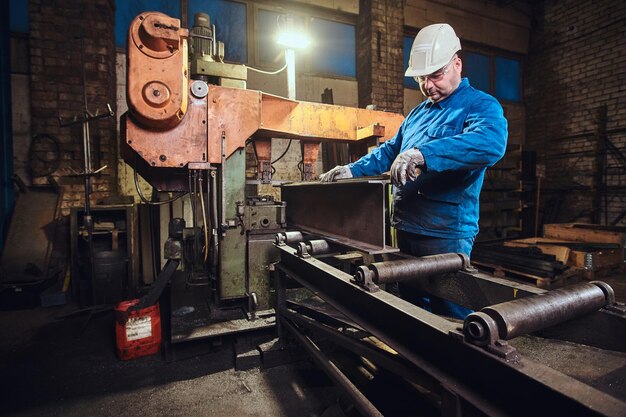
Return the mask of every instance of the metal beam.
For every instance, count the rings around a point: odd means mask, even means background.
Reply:
[[[281,200],[287,203],[287,220],[288,226],[302,229],[312,233],[322,235],[326,238],[369,253],[378,253],[395,251],[386,245],[385,212],[385,202],[388,180],[350,180],[330,183],[308,182],[282,185],[281,190]]]

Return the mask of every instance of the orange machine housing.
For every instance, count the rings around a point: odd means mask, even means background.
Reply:
[[[146,12],[136,17],[130,25],[128,45],[128,92],[129,114],[122,119],[122,156],[128,160],[138,156],[143,160],[144,167],[205,169],[211,164],[218,164],[244,146],[249,139],[255,140],[259,172],[270,169],[271,138],[297,139],[303,141],[303,161],[310,179],[314,178],[314,167],[321,141],[353,142],[384,141],[391,138],[397,131],[404,118],[399,114],[365,109],[291,100],[258,91],[197,84],[202,81],[189,82],[187,54],[188,31],[180,27],[180,21],[157,12]]]

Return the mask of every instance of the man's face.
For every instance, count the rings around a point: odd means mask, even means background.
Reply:
[[[440,102],[454,92],[460,83],[461,79],[462,62],[460,58],[456,54],[448,64],[437,71],[429,75],[415,78],[418,83],[422,94],[424,95],[434,103]]]

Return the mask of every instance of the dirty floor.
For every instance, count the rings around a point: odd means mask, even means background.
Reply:
[[[0,363],[2,416],[101,416],[124,415],[203,416],[327,416],[336,408],[339,396],[338,391],[326,377],[308,361],[301,361],[268,369],[255,368],[245,371],[235,371],[232,345],[228,340],[216,346],[196,347],[194,354],[178,355],[176,361],[168,361],[160,354],[126,362],[118,360],[115,354],[114,320],[112,311],[101,312],[88,318],[86,314],[62,318],[74,308],[70,305],[60,308],[40,308],[0,312]]]

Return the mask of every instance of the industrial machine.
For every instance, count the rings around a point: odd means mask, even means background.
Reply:
[[[129,110],[122,118],[121,155],[131,166],[159,191],[190,193],[194,224],[175,223],[164,252],[168,261],[155,288],[157,295],[182,262],[189,276],[176,302],[190,294],[201,294],[212,301],[207,310],[195,309],[198,320],[213,317],[201,326],[196,319],[194,327],[188,329],[189,317],[173,323],[172,341],[187,340],[252,326],[273,325],[273,319],[264,322],[261,312],[273,308],[269,266],[279,260],[278,251],[274,246],[274,234],[286,228],[285,204],[264,196],[260,196],[246,178],[246,147],[253,148],[257,167],[257,183],[272,183],[271,138],[297,139],[302,142],[301,178],[306,181],[316,178],[315,168],[321,141],[353,143],[355,148],[372,145],[390,138],[398,129],[403,119],[402,115],[378,111],[297,101],[246,89],[246,66],[223,63],[224,46],[215,39],[215,27],[207,15],[197,14],[191,33],[180,25],[180,21],[155,11],[139,14],[131,23],[128,36],[127,99]],[[156,301],[154,294],[141,305]]]
[[[191,229],[180,219],[172,219],[164,253],[168,261],[148,295],[141,300],[144,305],[155,302],[166,283],[172,280],[172,304],[192,294],[204,296],[206,307],[172,324],[171,343],[276,325],[282,340],[288,332],[345,391],[361,415],[377,416],[385,413],[332,360],[317,341],[322,338],[365,359],[371,368],[385,369],[405,380],[436,415],[572,415],[626,415],[623,386],[625,363],[608,378],[584,367],[589,357],[580,356],[585,375],[575,375],[546,360],[545,352],[565,347],[548,345],[551,339],[593,351],[597,362],[626,362],[626,308],[616,301],[611,287],[601,282],[589,282],[551,292],[478,273],[463,254],[446,254],[415,259],[390,247],[387,214],[388,181],[384,178],[353,179],[323,185],[313,180],[320,141],[372,144],[390,138],[401,124],[402,116],[383,112],[296,101],[245,89],[245,67],[221,63],[220,47],[208,18],[197,19],[192,34],[192,59],[188,63],[189,34],[176,19],[149,11],[138,16],[130,25],[128,47],[128,113],[122,118],[122,156],[159,191],[189,193],[193,211]],[[271,138],[298,139],[302,144],[302,182],[282,185],[280,201],[257,195],[246,179],[246,145],[255,149],[257,184],[272,182]],[[386,287],[401,280],[424,291],[476,310],[462,322],[437,316],[393,295]],[[293,286],[307,288],[311,297],[294,296]],[[183,278],[175,271],[184,264]]]

